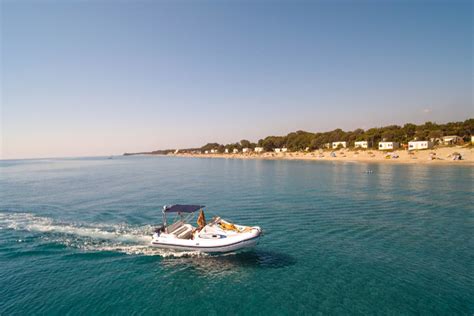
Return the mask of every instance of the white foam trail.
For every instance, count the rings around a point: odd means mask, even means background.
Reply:
[[[204,254],[197,252],[176,252],[164,250],[149,246],[151,241],[151,232],[153,227],[149,225],[141,226],[132,226],[124,224],[109,225],[99,224],[85,224],[67,223],[53,220],[49,218],[39,216],[29,213],[6,213],[0,212],[0,229],[11,229],[15,230],[42,233],[43,240],[59,243],[86,251],[106,251],[119,252],[134,255],[145,255],[149,256],[158,255],[165,257],[184,257],[203,256]]]
[[[125,242],[151,242],[150,232],[152,226],[132,227],[122,224],[116,225],[103,225],[91,224],[87,225],[73,224],[61,222],[56,222],[51,219],[27,213],[0,213],[0,228],[8,228],[16,230],[23,230],[37,232],[43,232],[69,234],[84,237],[88,237],[96,239],[102,239],[115,240]]]

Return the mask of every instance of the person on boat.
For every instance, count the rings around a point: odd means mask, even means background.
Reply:
[[[234,224],[223,221],[222,221],[218,223],[220,224],[219,225],[222,229],[227,230],[229,230],[237,232],[239,232],[238,228],[234,225]]]
[[[206,222],[204,213],[202,209],[201,209],[197,220],[198,230],[200,230],[206,226]]]

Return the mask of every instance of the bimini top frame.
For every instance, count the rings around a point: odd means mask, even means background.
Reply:
[[[174,205],[167,205],[163,206],[163,223],[165,227],[167,225],[166,216],[167,213],[193,213],[206,207],[203,205],[186,205],[176,204]]]

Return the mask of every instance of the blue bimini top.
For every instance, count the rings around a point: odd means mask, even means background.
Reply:
[[[201,209],[205,207],[206,206],[200,205],[185,205],[177,204],[175,205],[165,205],[163,208],[163,212],[165,213],[180,212],[187,213],[191,213]]]

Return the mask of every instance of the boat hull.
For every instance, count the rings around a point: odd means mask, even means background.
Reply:
[[[250,250],[257,245],[260,237],[260,235],[254,237],[227,244],[222,244],[213,246],[209,245],[191,245],[179,244],[171,242],[164,242],[155,240],[150,244],[154,247],[165,249],[171,249],[177,251],[197,251],[205,253],[224,253],[241,251]]]

